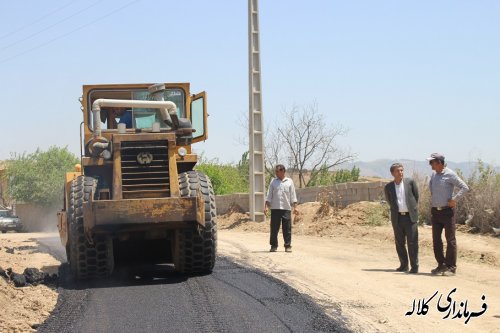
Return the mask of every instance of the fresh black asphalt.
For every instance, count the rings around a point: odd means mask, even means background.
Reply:
[[[48,319],[38,328],[38,332],[257,332],[349,332],[341,318],[333,319],[327,316],[322,309],[309,298],[283,283],[254,269],[248,269],[234,263],[223,257],[218,257],[216,265],[212,274],[200,276],[187,276],[175,272],[170,265],[160,264],[131,264],[118,266],[110,279],[76,283],[71,277],[67,263],[61,264],[58,290],[59,296],[56,308]],[[56,238],[45,238],[39,240],[42,249],[49,251],[60,260],[64,260],[65,255]]]

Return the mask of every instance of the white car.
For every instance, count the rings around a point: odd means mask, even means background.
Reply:
[[[20,220],[17,216],[12,216],[9,210],[0,210],[0,230],[2,233],[6,233],[7,231],[12,230],[19,232],[23,230],[23,228],[22,224]]]

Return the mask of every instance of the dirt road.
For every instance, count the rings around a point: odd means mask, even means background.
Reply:
[[[353,238],[345,236],[328,238],[294,235],[293,242],[293,253],[285,253],[282,247],[278,253],[268,253],[268,233],[221,230],[219,240],[219,253],[225,255],[242,264],[258,268],[287,283],[302,292],[310,295],[331,314],[340,314],[348,318],[351,329],[361,332],[450,332],[454,331],[483,332],[500,332],[500,268],[495,265],[471,262],[471,258],[460,257],[458,274],[453,277],[431,276],[429,272],[436,265],[428,247],[421,245],[420,266],[420,274],[416,275],[395,272],[398,262],[394,246],[391,242],[390,228],[371,228],[374,237]],[[464,318],[443,319],[447,312],[439,312],[437,308],[438,297],[442,294],[441,306],[447,305],[446,298],[453,288],[458,288],[451,296],[456,303],[457,311],[461,301],[468,301],[468,311],[479,312],[483,303],[488,304],[487,312],[476,318],[471,318],[467,325]],[[458,238],[459,249],[467,253],[466,248],[473,247],[487,251],[499,251],[500,240],[478,236],[460,234]],[[412,309],[413,300],[429,299],[437,290],[438,294],[428,303],[429,307],[426,315],[404,315]],[[420,233],[423,244],[429,242],[430,230],[421,228]],[[480,298],[485,294],[485,302]]]

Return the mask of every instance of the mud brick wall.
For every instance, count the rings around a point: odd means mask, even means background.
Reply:
[[[384,198],[384,186],[388,183],[385,181],[377,181],[373,182],[361,182],[345,183],[322,187],[315,187],[296,189],[296,191],[299,203],[319,201],[321,197],[327,198],[331,204],[334,204],[340,207],[344,207],[355,202],[366,201],[377,201]],[[249,196],[245,193],[237,193],[239,194],[223,195],[216,196],[217,214],[222,214],[226,213],[231,205],[236,204],[242,208],[245,212],[249,212]]]
[[[218,214],[223,214],[227,212],[230,207],[235,204],[241,207],[244,212],[249,212],[249,195],[246,193],[235,193],[237,194],[224,195],[220,195],[216,196],[216,205]]]

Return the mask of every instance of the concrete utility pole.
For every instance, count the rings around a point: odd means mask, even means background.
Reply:
[[[263,120],[261,86],[260,52],[259,33],[258,6],[258,0],[248,0],[248,16],[249,68],[249,169],[249,173],[250,193],[249,197],[250,217],[251,221],[261,222],[265,221],[264,211],[265,197],[265,188],[263,126]]]

